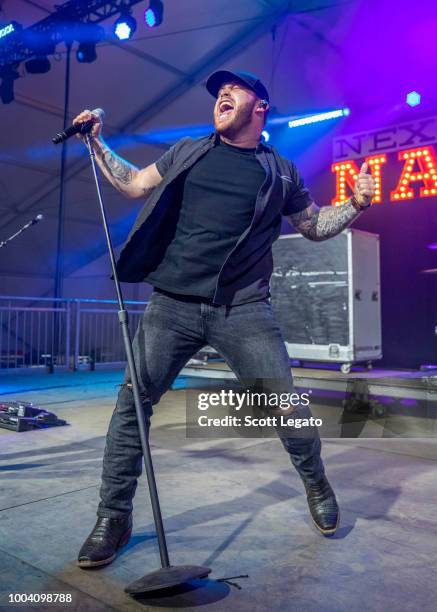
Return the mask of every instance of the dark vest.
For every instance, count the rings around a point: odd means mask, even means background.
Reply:
[[[293,163],[283,157],[271,146],[260,143],[256,150],[256,157],[265,170],[266,176],[257,196],[254,213],[251,224],[243,233],[221,268],[213,301],[218,304],[238,304],[265,298],[269,295],[269,283],[273,268],[271,245],[279,237],[281,226],[281,214],[285,206],[289,209],[290,200],[298,187],[296,182],[297,172]],[[178,176],[193,165],[207,150],[214,146],[218,134],[214,134],[199,139],[183,138],[172,147],[172,164],[159,186],[154,189],[140,212],[121,252],[117,265],[120,280],[126,282],[141,282],[159,263],[175,231],[176,216],[172,212],[172,204],[176,195]]]

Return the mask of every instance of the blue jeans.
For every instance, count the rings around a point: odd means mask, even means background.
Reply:
[[[289,393],[294,391],[288,356],[282,335],[268,299],[234,306],[216,305],[182,297],[176,297],[154,291],[137,330],[133,343],[134,355],[139,376],[144,410],[148,416],[152,416],[152,407],[169,388],[188,360],[205,345],[210,345],[221,354],[240,381],[267,379],[277,381],[280,387],[274,390]],[[129,385],[129,372],[127,368],[124,383],[119,391],[117,403],[108,430],[103,462],[102,484],[100,491],[101,501],[98,508],[97,516],[117,518],[131,512],[138,478],[142,470],[142,455],[132,391]],[[324,476],[324,469],[320,454],[321,444],[318,434],[310,438],[286,437],[278,431],[282,443],[296,469],[304,482],[316,482]],[[311,414],[309,408],[299,408],[300,415],[308,418]]]

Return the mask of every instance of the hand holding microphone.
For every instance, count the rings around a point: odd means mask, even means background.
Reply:
[[[78,135],[76,136],[84,141],[85,134],[89,133],[94,138],[98,138],[101,134],[103,124],[104,112],[101,108],[97,108],[92,111],[85,110],[75,117],[71,126],[64,131],[57,134],[52,140],[55,145],[63,142],[73,135]]]

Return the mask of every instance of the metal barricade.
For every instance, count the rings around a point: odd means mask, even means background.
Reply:
[[[45,368],[51,371],[62,369],[94,368],[103,365],[120,365],[126,361],[118,317],[118,306],[116,300],[74,299],[62,299],[39,297],[0,296],[0,370],[14,370],[26,368]],[[132,336],[148,302],[142,301],[126,301],[129,315],[129,325]]]
[[[75,339],[74,350],[74,368],[87,367],[93,368],[100,365],[112,365],[125,363],[126,357],[118,317],[117,301],[109,300],[75,299],[74,303],[75,307],[75,316],[74,335]],[[147,302],[133,301],[125,301],[129,318],[129,326],[132,338],[143,314]]]
[[[0,296],[0,369],[7,369],[46,367],[52,370],[55,366],[63,368],[69,367],[70,363],[71,331],[71,300],[50,298],[6,296]]]

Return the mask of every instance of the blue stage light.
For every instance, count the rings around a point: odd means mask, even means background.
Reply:
[[[22,25],[16,22],[17,21],[12,21],[11,23],[5,24],[0,27],[0,39],[2,39],[6,37],[10,37],[15,34],[21,30],[22,30]]]
[[[126,40],[130,38],[131,36],[131,29],[128,24],[124,22],[120,22],[115,26],[115,30],[114,31],[116,36],[121,40]]]
[[[264,140],[264,142],[269,142],[270,138],[270,135],[268,131],[267,130],[263,130],[261,134]]]
[[[150,8],[145,11],[145,22],[147,26],[151,28],[155,27],[156,23],[156,16],[153,10],[153,9]]]
[[[419,93],[415,91],[414,91],[407,93],[406,100],[407,104],[412,107],[419,105],[421,101],[421,97]]]
[[[75,37],[79,44],[75,54],[79,63],[93,63],[97,58],[96,45],[106,39],[105,30],[97,24],[82,24],[76,31]]]
[[[79,63],[91,63],[95,61],[97,57],[96,48],[96,44],[94,41],[89,43],[80,43],[80,44],[76,52],[76,57]]]
[[[137,25],[135,19],[129,14],[122,14],[116,21],[114,24],[114,33],[116,37],[120,40],[127,40],[131,38],[136,30]]]
[[[162,23],[163,19],[163,4],[161,0],[150,0],[149,7],[145,12],[144,17],[146,25],[150,28],[158,27]]]
[[[292,128],[323,121],[338,118],[343,116],[347,116],[350,114],[350,110],[347,108],[336,110],[300,118],[288,122],[288,127]]]

